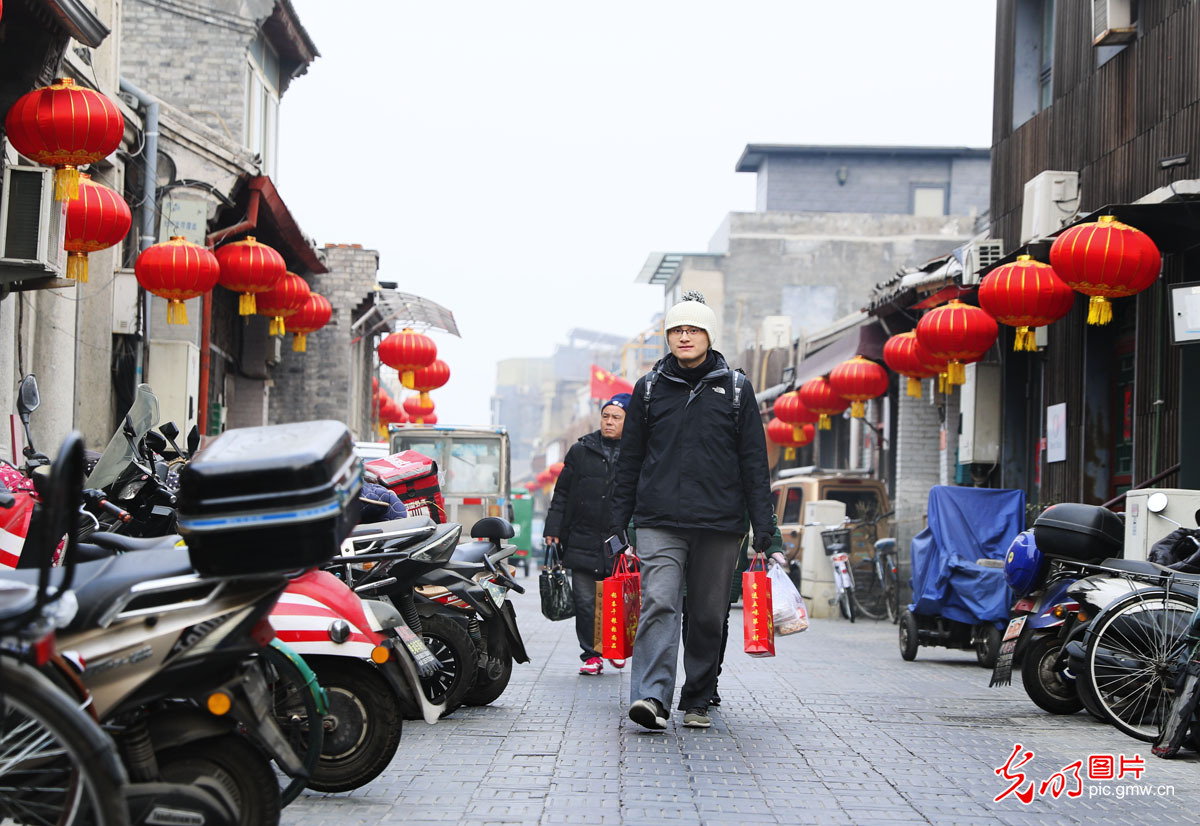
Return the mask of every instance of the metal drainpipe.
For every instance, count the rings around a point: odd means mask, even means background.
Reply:
[[[143,251],[155,243],[156,189],[159,124],[159,102],[122,77],[119,82],[120,90],[136,98],[145,111],[144,124],[145,144],[143,148],[145,171],[143,176],[142,201],[140,208],[141,223],[139,251]],[[141,384],[144,380],[144,354],[149,341],[150,315],[150,293],[142,291],[142,345],[136,350],[135,382]]]

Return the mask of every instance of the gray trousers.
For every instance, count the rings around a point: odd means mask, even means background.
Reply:
[[[685,682],[681,692],[679,708],[707,707],[716,685],[723,624],[729,608],[729,595],[741,535],[701,530],[637,528],[637,553],[641,560],[642,608],[633,652],[630,699],[655,698],[669,709],[675,688],[684,586],[687,590],[689,634],[684,646]]]
[[[601,657],[601,653],[594,648],[595,591],[597,579],[587,572],[572,569],[571,574],[572,590],[575,608],[575,623],[578,642],[582,650],[580,659],[585,662],[589,659]]]

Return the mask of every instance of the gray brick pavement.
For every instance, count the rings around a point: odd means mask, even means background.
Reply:
[[[923,647],[914,663],[900,660],[893,625],[818,619],[807,632],[778,639],[776,658],[752,659],[739,651],[740,608],[731,614],[734,633],[720,683],[724,706],[714,711],[711,730],[684,729],[678,712],[665,734],[645,733],[627,720],[629,675],[609,668],[599,677],[579,677],[572,622],[549,623],[538,612],[535,579],[528,579],[530,593],[515,602],[532,663],[515,666],[511,686],[492,706],[462,710],[433,726],[408,721],[394,764],[370,786],[342,795],[305,794],[283,812],[286,826],[419,823],[609,825],[794,823],[964,826],[971,824],[1089,824],[1104,821],[1193,824],[1200,797],[1195,782],[1200,757],[1164,762],[1150,755],[1149,747],[1083,715],[1056,718],[1035,708],[1019,685],[988,689],[988,675],[969,652]],[[1027,806],[1013,798],[993,802],[1008,784],[996,775],[1018,741],[1036,756],[1020,770],[1039,783],[1075,760],[1084,760],[1084,795],[1077,799],[1037,797]],[[1146,769],[1139,780],[1089,781],[1085,763],[1090,753],[1141,755]]]

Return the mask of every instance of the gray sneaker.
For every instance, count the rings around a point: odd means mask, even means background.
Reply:
[[[630,706],[628,715],[631,720],[645,728],[651,730],[660,731],[666,729],[667,719],[667,714],[663,706],[657,699],[647,698],[636,701]]]
[[[684,727],[701,728],[707,728],[711,726],[711,721],[707,714],[707,709],[702,707],[697,707],[688,710],[685,714],[683,720]]]

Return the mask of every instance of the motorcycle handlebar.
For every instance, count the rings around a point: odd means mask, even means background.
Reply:
[[[84,489],[82,493],[85,501],[89,506],[102,511],[116,518],[120,521],[127,524],[132,520],[132,516],[129,512],[110,502],[103,491],[95,489]]]

